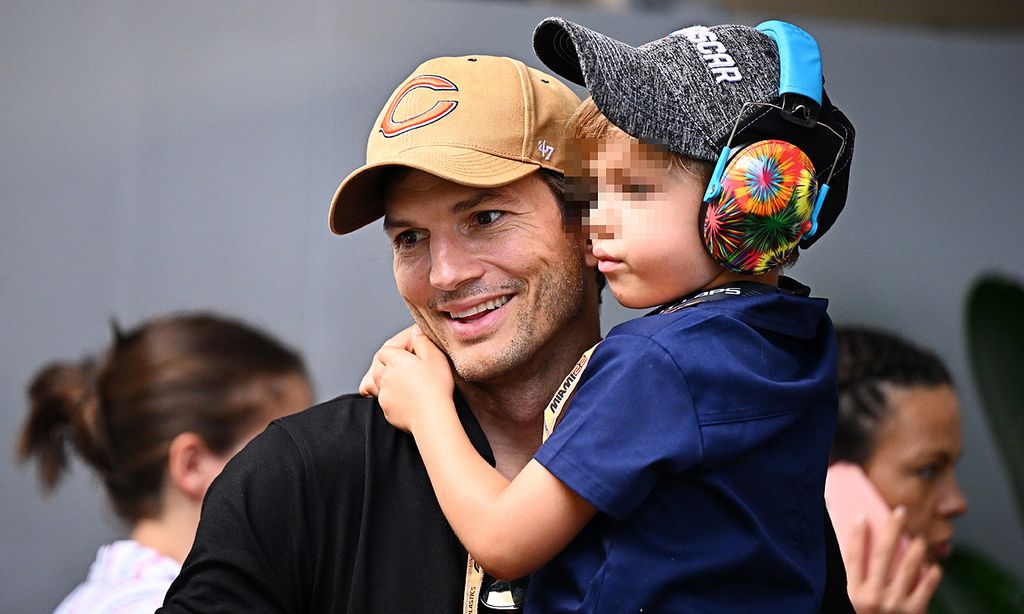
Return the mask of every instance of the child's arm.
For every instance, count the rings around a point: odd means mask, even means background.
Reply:
[[[441,507],[457,535],[477,562],[490,574],[500,579],[511,580],[528,574],[548,561],[568,544],[596,512],[594,507],[557,479],[535,460],[531,460],[515,480],[508,482],[476,452],[462,428],[452,401],[453,383],[447,358],[421,333],[415,330],[409,340],[410,351],[394,345],[383,347],[374,360],[380,363],[372,377],[378,398],[388,420],[397,427],[411,432],[416,441]]]

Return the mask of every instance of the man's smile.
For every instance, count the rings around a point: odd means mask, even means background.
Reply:
[[[508,302],[511,297],[506,295],[482,302],[465,308],[459,307],[448,311],[449,317],[454,320],[464,320],[485,312],[494,310],[499,308]]]

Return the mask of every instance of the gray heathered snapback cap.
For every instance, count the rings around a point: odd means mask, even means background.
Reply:
[[[818,121],[833,129],[802,127],[782,119],[779,112],[766,104],[779,105],[780,62],[778,49],[772,37],[752,27],[740,25],[690,26],[660,39],[635,47],[561,18],[551,17],[539,23],[533,36],[536,56],[555,73],[588,89],[598,109],[616,126],[639,140],[661,144],[676,153],[707,162],[715,162],[736,127],[738,144],[764,138],[781,138],[796,144],[809,155],[821,179],[829,178],[830,192],[820,216],[818,233],[802,245],[809,246],[831,226],[845,204],[854,136],[853,126],[823,93]]]

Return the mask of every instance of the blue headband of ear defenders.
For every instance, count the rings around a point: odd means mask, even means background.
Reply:
[[[769,20],[755,27],[774,40],[779,51],[780,73],[779,94],[782,100],[782,116],[798,125],[811,128],[816,125],[822,101],[822,65],[818,44],[810,34],[795,25],[777,20]],[[724,147],[718,160],[705,194],[705,201],[715,197],[721,192],[721,179],[730,151],[731,142]],[[811,218],[812,227],[804,236],[808,238],[814,236],[818,227],[817,219],[829,187],[826,183],[821,183]]]
[[[811,35],[797,26],[776,19],[759,24],[756,29],[771,37],[776,43],[780,58],[780,80],[779,93],[782,98],[782,115],[788,120],[805,127],[812,127],[816,124],[822,101],[822,69],[820,51],[817,43]],[[811,227],[804,238],[814,237],[818,227],[818,216],[830,187],[824,182],[819,185],[819,192],[811,216]]]
[[[781,97],[787,94],[798,94],[814,101],[820,107],[822,100],[822,68],[819,47],[813,37],[805,31],[794,25],[776,20],[760,23],[756,28],[770,37],[776,42],[780,58],[780,82],[779,93]]]

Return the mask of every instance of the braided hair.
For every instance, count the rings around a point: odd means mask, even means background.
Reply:
[[[863,465],[873,453],[879,428],[890,416],[892,409],[889,402],[889,387],[939,386],[953,384],[949,372],[936,355],[892,334],[868,327],[837,327],[839,411],[836,434],[829,462],[846,461]]]

